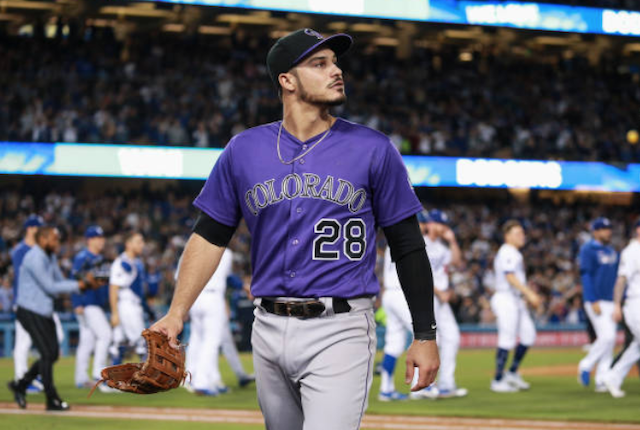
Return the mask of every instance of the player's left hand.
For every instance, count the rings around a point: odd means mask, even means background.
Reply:
[[[419,372],[419,378],[417,384],[411,387],[411,391],[418,391],[427,387],[433,383],[437,375],[440,363],[438,348],[435,340],[426,341],[414,340],[407,352],[405,383],[411,385],[416,367]]]

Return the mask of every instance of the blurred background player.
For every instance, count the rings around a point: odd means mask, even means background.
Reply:
[[[196,394],[214,396],[225,393],[229,390],[223,382],[220,374],[218,358],[222,341],[224,322],[228,319],[227,314],[225,295],[227,279],[231,273],[233,260],[233,252],[227,248],[223,254],[217,270],[208,282],[190,310],[189,314],[191,325],[189,344],[187,351],[187,370],[192,373],[191,385]]]
[[[596,333],[596,338],[587,354],[580,362],[578,368],[578,382],[586,388],[590,383],[591,372],[596,364],[595,387],[596,392],[606,392],[603,378],[611,368],[616,337],[617,325],[613,318],[614,307],[613,298],[613,293],[618,267],[618,256],[616,250],[609,245],[612,233],[612,224],[608,218],[600,217],[594,220],[591,227],[593,238],[582,246],[579,256],[580,271],[583,287],[583,299],[587,315],[593,326]]]
[[[110,351],[115,363],[122,362],[125,346],[132,346],[135,352],[142,357],[146,354],[146,344],[141,334],[145,327],[144,318],[144,311],[142,303],[144,299],[144,285],[145,275],[144,266],[140,258],[145,245],[143,235],[135,230],[126,234],[124,238],[124,252],[115,259],[111,267],[109,283],[109,300],[111,312],[111,324],[113,328],[113,340]]]
[[[221,350],[237,378],[240,387],[244,387],[255,380],[255,376],[247,374],[242,364],[234,341],[229,323],[229,314],[225,297],[226,286],[232,279],[234,284],[239,283],[236,287],[242,288],[242,280],[231,275],[233,259],[233,253],[228,247],[223,254],[219,267],[207,284],[190,311],[190,334],[188,344],[186,362],[186,368],[193,375],[190,382],[184,384],[185,388],[200,395],[214,396],[226,393],[228,389],[223,382],[220,374],[218,357]],[[176,281],[179,271],[180,261],[175,274]]]
[[[76,352],[75,373],[75,383],[78,388],[89,387],[93,386],[96,380],[101,379],[100,372],[106,365],[108,350],[111,340],[111,328],[104,309],[108,302],[108,283],[103,283],[98,289],[85,291],[80,294],[73,294],[71,298],[74,311],[79,324],[79,340]],[[89,226],[85,232],[86,246],[73,259],[72,276],[76,277],[87,271],[100,265],[104,259],[102,255],[105,244],[104,232],[100,226]],[[93,368],[91,373],[92,377],[88,376],[90,356],[94,354]],[[101,383],[98,387],[101,391],[109,391],[112,389]]]
[[[527,306],[527,302],[535,308],[540,305],[540,296],[527,286],[524,262],[520,249],[524,247],[526,240],[524,229],[518,221],[512,220],[506,222],[503,228],[504,243],[500,248],[494,260],[495,284],[495,292],[491,300],[491,307],[497,319],[498,337],[498,345],[496,355],[496,374],[491,383],[491,390],[495,392],[506,393],[529,389],[531,385],[523,380],[518,371],[520,365],[530,346],[535,343],[536,331],[534,323]],[[504,370],[508,359],[509,353],[515,347],[512,365],[505,374]]]
[[[440,398],[463,397],[468,394],[468,390],[464,388],[457,388],[455,380],[455,374],[457,355],[460,343],[460,332],[459,327],[449,303],[453,295],[453,291],[450,287],[448,268],[452,266],[461,266],[461,252],[453,231],[448,225],[448,216],[443,212],[437,209],[433,209],[428,213],[426,222],[421,224],[430,262],[432,267],[434,282],[434,291],[435,297],[434,308],[437,324],[437,341],[441,359],[441,365],[437,382],[430,387],[410,394],[411,398]]]
[[[625,396],[625,392],[621,390],[622,383],[632,367],[640,358],[640,220],[635,223],[634,235],[629,244],[621,253],[618,270],[618,275],[614,291],[614,301],[613,320],[618,323],[622,320],[623,312],[627,327],[633,336],[633,339],[620,357],[603,379],[603,383],[614,398],[620,398]],[[624,303],[624,312],[621,305],[626,290],[626,299]]]
[[[32,214],[26,220],[23,225],[25,232],[24,239],[17,244],[11,251],[11,259],[13,267],[14,276],[13,281],[13,293],[14,311],[18,296],[18,288],[20,268],[25,255],[36,244],[35,236],[39,227],[43,225],[43,220],[39,215]],[[14,366],[14,377],[16,381],[22,378],[27,371],[29,352],[32,345],[32,341],[28,333],[16,318],[15,323],[15,344],[13,352]],[[36,378],[30,387],[28,387],[28,392],[40,392],[43,388],[41,382]]]
[[[397,360],[407,347],[407,332],[412,332],[412,318],[396,270],[396,266],[391,257],[390,249],[387,245],[385,250],[383,267],[382,306],[386,315],[386,323],[384,349],[384,354],[381,366],[381,379],[378,400],[383,401],[399,401],[408,399],[408,395],[398,392],[395,388],[394,377]],[[417,216],[422,233],[424,234],[428,215],[425,209],[417,214]]]

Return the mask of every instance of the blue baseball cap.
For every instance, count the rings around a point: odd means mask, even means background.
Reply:
[[[449,220],[447,215],[443,211],[436,209],[434,209],[429,212],[429,218],[431,222],[433,222],[443,224],[448,224]]]
[[[33,227],[39,227],[45,224],[42,217],[35,214],[31,214],[25,221],[24,224],[24,228]]]
[[[610,220],[608,218],[604,217],[599,217],[594,220],[593,221],[591,225],[591,230],[596,231],[596,230],[607,229],[612,229],[612,225]]]
[[[90,239],[88,238],[99,237],[103,237],[104,233],[103,229],[99,226],[95,225],[91,226],[89,226],[85,232],[85,238]]]
[[[424,209],[418,213],[417,216],[419,223],[424,223],[429,222],[429,213],[425,210]]]

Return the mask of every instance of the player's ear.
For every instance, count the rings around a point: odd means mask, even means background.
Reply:
[[[278,77],[279,82],[282,89],[283,93],[296,91],[297,83],[296,76],[292,73],[281,73]]]

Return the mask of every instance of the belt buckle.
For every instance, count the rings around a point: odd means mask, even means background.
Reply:
[[[311,301],[313,302],[305,303],[304,305],[305,311],[305,315],[311,317],[316,317],[323,313],[324,312],[326,308],[324,304],[320,301]]]

